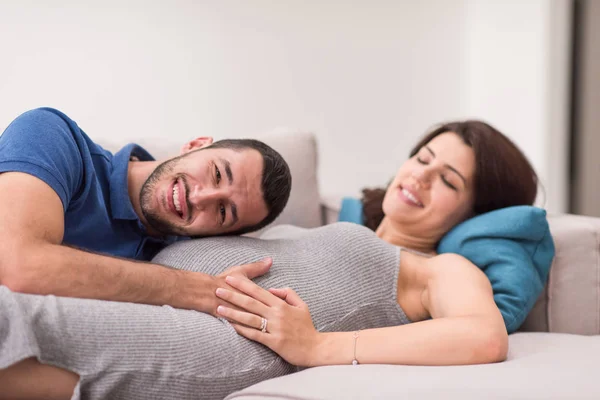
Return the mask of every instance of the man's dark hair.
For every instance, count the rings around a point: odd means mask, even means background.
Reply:
[[[213,149],[220,148],[225,148],[237,151],[250,150],[256,150],[261,154],[263,162],[263,167],[261,185],[263,196],[268,212],[267,216],[261,221],[254,225],[241,228],[228,234],[232,235],[240,235],[258,230],[266,226],[272,222],[281,214],[287,203],[290,195],[292,182],[291,172],[287,163],[281,155],[271,147],[260,141],[252,139],[226,139],[217,141],[208,147]]]

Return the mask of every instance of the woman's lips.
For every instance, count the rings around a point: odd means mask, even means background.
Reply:
[[[422,208],[425,206],[423,204],[414,192],[407,188],[401,186],[400,185],[398,189],[399,191],[399,196],[401,200],[409,205],[420,208]]]

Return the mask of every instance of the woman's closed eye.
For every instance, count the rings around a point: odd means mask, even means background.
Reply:
[[[444,174],[442,174],[441,177],[442,182],[448,187],[455,191],[457,191],[457,187],[455,186],[447,180]]]
[[[443,183],[449,188],[455,191],[458,191],[457,187],[449,181],[443,173],[440,176]],[[428,165],[430,161],[423,157],[417,156],[416,158],[417,162],[418,162],[423,165]]]

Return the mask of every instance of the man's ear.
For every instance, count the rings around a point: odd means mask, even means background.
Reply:
[[[213,143],[213,138],[211,137],[198,137],[187,143],[181,148],[181,154],[185,154],[191,151],[203,148],[209,146]]]

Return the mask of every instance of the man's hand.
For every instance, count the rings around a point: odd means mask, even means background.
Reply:
[[[225,276],[243,277],[251,280],[255,278],[263,275],[269,271],[272,265],[272,259],[267,257],[267,258],[261,260],[253,263],[237,266],[230,267],[230,268],[215,277],[220,283],[219,287],[223,287],[227,286],[231,291],[232,287],[225,283]]]
[[[169,303],[176,307],[193,309],[216,316],[219,316],[216,311],[219,305],[224,305],[231,308],[235,308],[235,306],[216,296],[216,288],[224,288],[233,291],[238,291],[226,283],[225,278],[227,276],[241,277],[249,279],[253,279],[263,275],[269,271],[272,265],[272,259],[267,258],[253,263],[237,266],[232,266],[222,273],[216,276],[211,276],[210,280],[202,279],[207,276],[196,272],[182,271],[177,272],[184,274],[181,278],[182,283],[177,295]]]
[[[226,283],[225,278],[229,276],[246,278],[251,280],[263,275],[269,271],[272,265],[272,258],[266,258],[264,259],[253,263],[231,267],[219,275],[215,276],[216,286],[213,292],[214,294],[218,287],[238,292],[235,288]],[[230,307],[236,307],[223,300],[215,297],[215,306],[211,313],[212,314],[221,317],[217,314],[216,310],[219,305],[224,305]]]

